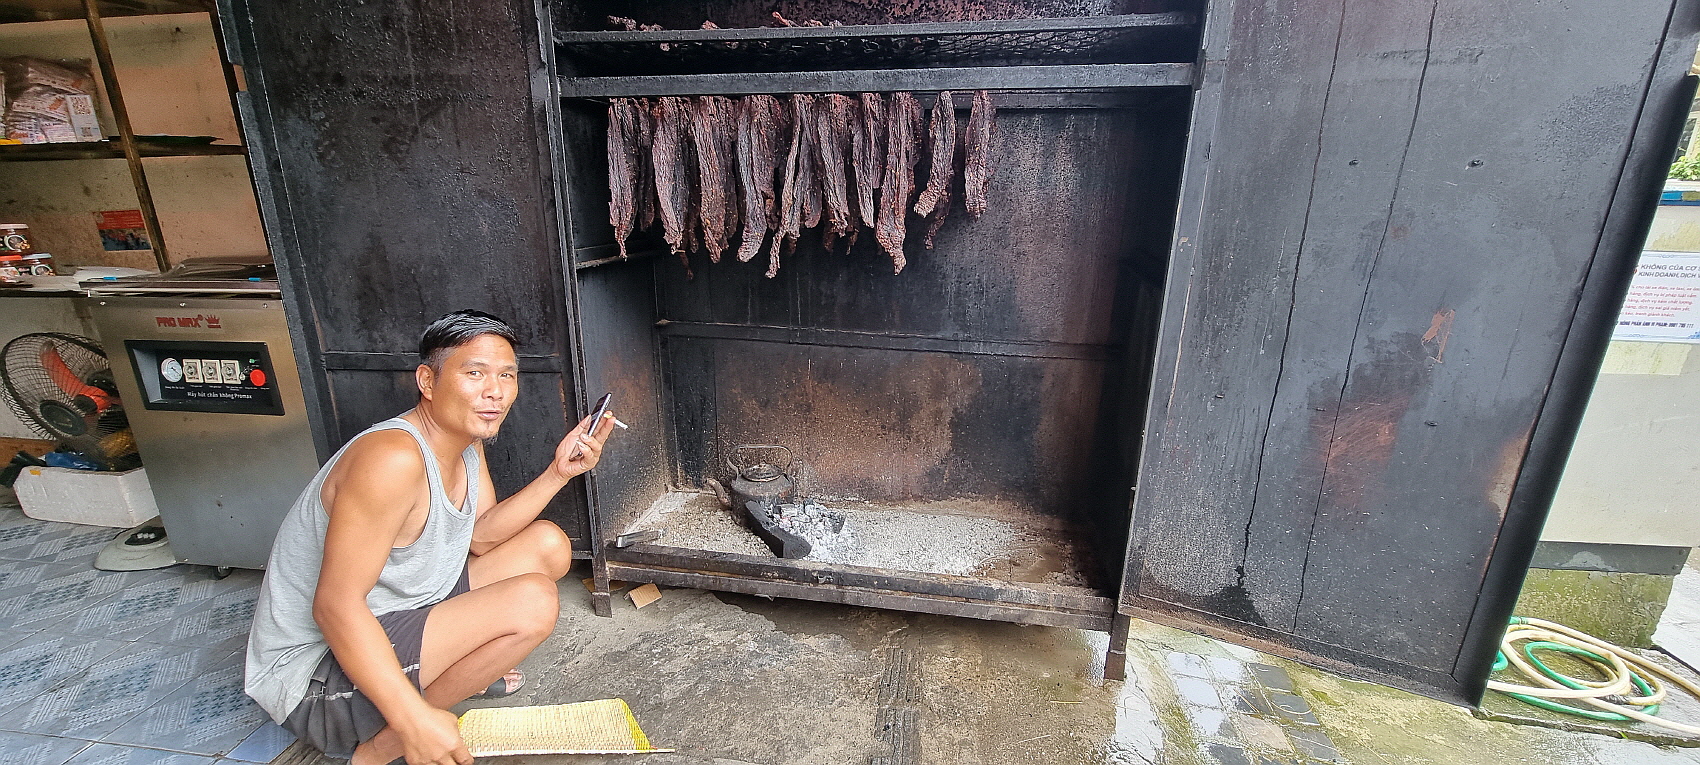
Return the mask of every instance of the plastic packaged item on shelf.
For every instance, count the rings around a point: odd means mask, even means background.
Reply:
[[[22,254],[32,252],[33,248],[29,235],[29,228],[27,224],[0,224],[0,254]]]
[[[56,272],[53,265],[53,259],[50,253],[39,252],[23,255],[20,265],[20,273],[24,276],[55,276]]]
[[[79,138],[70,120],[69,108],[64,94],[49,92],[45,94],[33,94],[14,102],[6,117],[6,137],[27,144],[76,142]]]
[[[33,86],[45,86],[62,92],[85,94],[91,92],[93,80],[89,63],[87,59],[65,60],[55,60],[26,56],[13,56],[0,61],[0,68],[4,71],[6,84],[9,91],[18,91]]]
[[[6,138],[23,143],[49,143],[100,140],[101,136],[91,97],[93,82],[90,66],[86,60],[55,61],[17,55],[0,61],[0,71],[3,75],[6,98],[4,116]]]
[[[21,271],[22,257],[16,254],[2,254],[0,258],[0,279],[11,281],[17,281],[23,275]]]
[[[84,95],[66,95],[65,101],[75,139],[80,142],[96,142],[104,139],[95,110],[92,96]]]

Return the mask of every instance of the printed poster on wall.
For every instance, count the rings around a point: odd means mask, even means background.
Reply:
[[[149,250],[151,246],[148,241],[144,220],[140,210],[112,210],[93,213],[104,251]]]
[[[1644,251],[1619,316],[1612,339],[1665,342],[1700,343],[1700,253],[1684,252]]]

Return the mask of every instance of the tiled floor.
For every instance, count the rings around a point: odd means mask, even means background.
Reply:
[[[39,521],[23,516],[9,492],[0,492],[0,759],[9,765],[209,765],[244,761],[227,756],[266,722],[266,714],[242,693],[242,653],[260,578],[259,572],[238,570],[220,581],[208,567],[185,565],[140,572],[104,572],[93,569],[93,556],[120,531],[115,529]]]

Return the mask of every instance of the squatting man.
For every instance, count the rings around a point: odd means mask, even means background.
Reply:
[[[549,635],[558,617],[557,582],[572,565],[570,540],[556,525],[537,518],[550,499],[572,479],[594,468],[615,422],[612,412],[593,425],[587,418],[564,437],[543,473],[515,495],[497,502],[483,444],[496,435],[519,391],[514,329],[493,315],[467,310],[445,315],[423,331],[415,377],[420,396],[414,409],[364,430],[326,463],[286,515],[275,541],[259,597],[246,655],[246,691],[280,724],[330,756],[352,758],[354,765],[381,765],[403,758],[411,765],[469,765],[473,762],[448,707],[476,694],[511,695],[523,680],[513,668]]]

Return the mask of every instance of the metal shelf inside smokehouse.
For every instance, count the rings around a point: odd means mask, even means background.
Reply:
[[[1197,19],[1187,12],[1042,19],[841,26],[635,31],[565,31],[555,35],[560,57],[571,66],[569,76],[653,75],[752,72],[796,72],[818,70],[1077,64],[1191,62],[1197,42]]]

